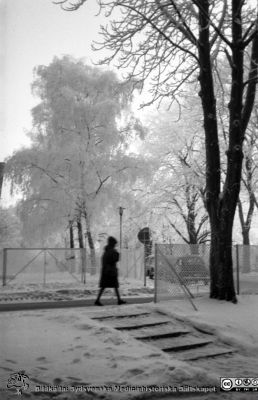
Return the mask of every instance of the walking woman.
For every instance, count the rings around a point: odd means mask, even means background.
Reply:
[[[98,296],[95,302],[95,305],[100,306],[104,305],[99,301],[106,287],[107,288],[114,288],[117,299],[118,305],[127,303],[121,299],[118,288],[119,288],[118,275],[118,270],[116,264],[119,260],[119,254],[115,248],[117,241],[115,238],[110,236],[107,241],[102,258],[102,267],[100,281],[99,286],[100,288]]]

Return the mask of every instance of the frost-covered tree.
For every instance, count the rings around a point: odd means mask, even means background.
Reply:
[[[49,66],[40,66],[35,70],[36,78],[33,84],[33,91],[40,98],[40,102],[32,111],[33,120],[32,143],[31,148],[18,151],[7,161],[6,172],[7,176],[24,194],[24,198],[20,205],[20,210],[27,233],[35,238],[37,231],[40,235],[39,240],[50,237],[51,233],[76,224],[78,228],[83,224],[93,263],[95,250],[93,232],[94,219],[105,212],[105,200],[107,203],[118,185],[136,179],[138,167],[137,159],[126,154],[126,149],[130,140],[130,136],[138,134],[141,127],[130,111],[131,91],[116,76],[113,72],[104,71],[84,65],[84,63],[66,56],[61,59],[55,58]],[[82,246],[83,237],[80,238]]]
[[[22,243],[20,224],[20,222],[13,207],[8,207],[10,208],[0,208],[0,247],[1,249],[7,247],[16,247],[21,245]]]
[[[149,209],[149,213],[155,214],[165,226],[170,227],[170,235],[167,231],[166,236],[172,236],[174,230],[183,242],[190,244],[205,243],[209,235],[209,228],[207,224],[208,215],[203,200],[203,194],[205,190],[205,177],[203,172],[204,158],[202,153],[203,147],[203,141],[199,133],[200,128],[199,119],[199,108],[193,110],[185,105],[181,110],[181,119],[178,121],[178,111],[175,107],[169,110],[165,107],[160,108],[158,112],[146,113],[144,124],[148,131],[144,141],[139,147],[139,151],[144,152],[150,163],[155,165],[152,182],[146,187],[145,204]]]

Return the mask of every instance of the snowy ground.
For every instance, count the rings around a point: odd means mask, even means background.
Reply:
[[[204,398],[215,399],[220,398],[241,399],[257,398],[257,394],[245,393],[222,394],[206,393],[204,397],[199,394],[197,397],[182,390],[188,385],[192,387],[218,387],[220,374],[207,371],[203,367],[195,367],[177,360],[157,349],[134,339],[127,334],[115,330],[102,322],[93,321],[90,316],[101,310],[96,307],[63,309],[11,312],[0,313],[1,334],[0,349],[0,382],[2,390],[0,399],[16,399],[18,395],[6,390],[6,385],[12,373],[22,371],[29,377],[30,391],[24,391],[23,398],[49,399],[53,397],[53,391],[37,392],[37,390],[50,390],[48,385],[56,385],[55,399],[93,398],[112,399],[138,399],[142,398],[155,399],[163,398],[166,390],[171,390],[168,398]],[[125,310],[136,311],[143,308],[161,310],[216,333],[224,341],[245,351],[245,355],[258,354],[258,321],[257,317],[258,295],[244,295],[239,297],[239,303],[235,305],[223,302],[213,301],[206,297],[199,298],[194,301],[199,311],[194,311],[190,303],[186,301],[169,301],[156,304],[134,305],[123,306]],[[117,313],[121,312],[121,306],[105,306],[101,311]],[[231,376],[229,362],[226,358],[222,367],[224,371],[228,369],[228,376]],[[90,385],[99,386],[90,394],[85,393]],[[150,389],[151,384],[160,387],[151,393]],[[139,386],[138,390],[129,390],[131,386]],[[252,375],[258,377],[257,369]],[[147,392],[143,392],[145,386],[149,388]]]
[[[17,298],[19,302],[26,302],[31,301],[35,302],[45,300],[55,301],[72,300],[95,299],[99,290],[98,286],[99,278],[97,275],[93,276],[87,275],[86,280],[86,284],[77,281],[69,280],[60,282],[59,275],[52,274],[52,279],[48,281],[44,286],[42,283],[30,283],[17,279],[11,281],[5,286],[0,287],[0,304],[5,303],[14,302]],[[145,287],[144,282],[129,278],[124,278],[120,280],[120,292],[122,296],[131,297],[139,296],[144,297],[154,296],[154,284],[153,280],[148,279]],[[106,289],[102,298],[115,298],[113,289]]]
[[[77,275],[75,280],[71,275],[57,272],[48,274],[45,284],[38,279],[38,274],[31,273],[26,275],[20,273],[14,280],[9,280],[5,286],[0,286],[0,304],[20,302],[57,301],[95,299],[99,289],[99,274],[94,275],[86,274],[86,284],[80,282],[81,275]],[[144,279],[138,280],[131,278],[120,277],[119,281],[120,285],[119,289],[122,297],[130,298],[139,296],[142,297],[154,298],[154,280],[147,277],[144,283]],[[184,292],[179,285],[168,281],[163,283],[163,285],[158,285],[158,290],[157,294],[160,299],[165,297],[172,298],[176,296],[183,296]],[[208,285],[203,285],[203,283],[190,284],[189,288],[194,295],[199,295],[208,292]],[[115,299],[114,293],[114,289],[106,289],[103,298]]]

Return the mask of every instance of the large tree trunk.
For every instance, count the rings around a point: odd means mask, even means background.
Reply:
[[[193,249],[195,249],[195,246],[198,242],[198,237],[196,229],[196,209],[195,211],[196,203],[198,198],[196,193],[193,194],[192,191],[194,190],[192,186],[188,185],[185,190],[186,191],[186,195],[187,211],[188,211],[186,221],[188,235],[189,239],[189,243],[194,246],[191,246],[192,251],[195,252]]]
[[[243,240],[243,245],[250,246],[250,229],[248,228],[244,228],[242,232]]]
[[[189,239],[190,249],[192,254],[199,254],[198,238],[198,234],[196,228],[196,219],[195,204],[195,200],[191,199],[192,201],[188,205],[187,228]]]
[[[224,205],[222,209],[220,217],[219,256],[219,260],[218,289],[217,298],[221,300],[226,300],[236,302],[236,296],[234,287],[233,274],[232,246],[232,234],[235,211],[236,206],[237,202],[235,200],[235,205],[229,203]]]
[[[70,244],[70,248],[74,248],[74,241],[73,226],[73,221],[69,221],[69,234]]]
[[[220,260],[220,255],[219,244],[220,246],[219,237],[220,237],[218,220],[219,219],[210,217],[211,238],[210,247],[210,297],[213,298],[218,298],[218,286],[219,268],[218,268]]]
[[[5,163],[4,162],[0,162],[0,197],[1,199],[2,186],[3,182],[4,174]]]
[[[210,260],[211,282],[211,288],[210,297],[236,302],[236,298],[234,286],[233,275],[232,246],[232,235],[234,218],[240,189],[240,185],[242,162],[242,152],[237,148],[232,150],[229,146],[228,157],[228,168],[223,193],[221,193],[218,199],[211,197],[208,202],[209,208],[208,208],[211,225],[211,255]]]
[[[94,274],[96,273],[96,255],[94,242],[92,236],[91,230],[90,219],[87,212],[86,208],[84,206],[84,214],[86,226],[86,233],[88,241],[89,248],[90,250],[91,268],[91,273]]]
[[[243,252],[241,270],[242,273],[250,273],[251,271],[251,249],[249,239],[249,232],[245,232],[243,235]],[[245,238],[245,233],[246,233],[246,237]]]
[[[216,103],[213,84],[209,28],[210,24],[209,17],[209,0],[203,0],[199,10],[199,52],[201,97],[204,117],[204,123],[206,150],[206,202],[211,225],[211,253],[210,257],[211,287],[210,297],[215,298],[236,301],[233,278],[232,247],[232,234],[234,217],[239,196],[243,155],[242,151],[247,112],[242,117],[243,83],[243,59],[242,36],[242,21],[241,10],[243,4],[241,0],[232,1],[232,52],[231,61],[232,81],[229,108],[229,144],[227,154],[227,167],[224,189],[221,193],[220,162],[219,142],[217,122]]]
[[[84,247],[83,233],[81,217],[81,212],[79,216],[77,216],[77,224],[78,238],[80,251],[81,263],[81,280],[85,285],[86,281],[86,270],[87,266],[86,259],[86,250]]]
[[[75,272],[75,254],[73,249],[75,248],[74,241],[74,240],[73,221],[71,219],[69,222],[69,233],[70,245],[70,249],[72,249],[68,257],[66,255],[67,262],[68,260],[69,268],[70,272]]]
[[[251,221],[254,209],[254,202],[250,200],[248,214],[246,220],[246,222],[244,218],[243,209],[243,207],[240,199],[238,203],[239,217],[240,221],[242,230],[243,245],[243,249],[241,263],[241,272],[245,273],[249,273],[251,271],[251,267],[250,246],[250,238],[249,234],[250,234]]]
[[[255,204],[255,198],[253,181],[254,163],[252,157],[253,148],[255,141],[251,137],[250,142],[251,153],[246,155],[245,160],[246,181],[244,181],[248,194],[249,203],[246,218],[244,216],[243,206],[241,201],[239,198],[238,204],[239,218],[241,225],[242,230],[243,246],[241,272],[248,273],[251,271],[251,266],[250,243],[250,232],[252,220],[254,212]]]
[[[224,206],[224,209],[220,211],[220,215],[212,214],[211,221],[211,240],[210,263],[211,282],[210,287],[210,297],[214,298],[236,302],[236,297],[234,285],[233,274],[232,245],[232,233],[234,217],[234,212],[227,212],[228,208]],[[219,210],[214,209],[219,213]]]
[[[81,219],[78,215],[77,220],[77,228],[78,234],[79,248],[84,248],[83,236],[82,227]]]

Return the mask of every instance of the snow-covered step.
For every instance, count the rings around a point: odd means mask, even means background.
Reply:
[[[150,316],[146,316],[131,318],[121,320],[115,319],[117,320],[112,320],[112,327],[113,327],[120,330],[125,330],[138,329],[143,327],[152,326],[163,324],[167,324],[167,323],[171,322],[171,319],[162,317],[160,317],[149,315]],[[111,323],[111,319],[109,322]]]
[[[179,351],[191,349],[208,345],[208,344],[212,343],[212,340],[208,340],[203,338],[197,338],[191,335],[181,335],[181,336],[173,338],[163,338],[155,340],[144,340],[145,342],[157,347],[166,352],[177,352]]]
[[[141,316],[145,316],[150,315],[150,312],[136,311],[132,312],[127,312],[129,313],[123,312],[122,314],[106,313],[108,312],[102,313],[95,313],[93,314],[95,315],[90,318],[100,320],[109,319],[115,319],[137,317]]]
[[[183,361],[194,361],[199,359],[206,358],[222,356],[236,352],[236,350],[232,348],[228,348],[221,346],[216,345],[214,344],[210,344],[210,345],[203,347],[196,348],[195,350],[186,350],[181,353],[177,354],[177,358]]]
[[[169,337],[175,337],[184,334],[192,332],[188,329],[179,325],[168,323],[169,324],[164,324],[152,326],[144,328],[140,328],[132,331],[131,333],[133,337],[140,340],[155,339]]]

